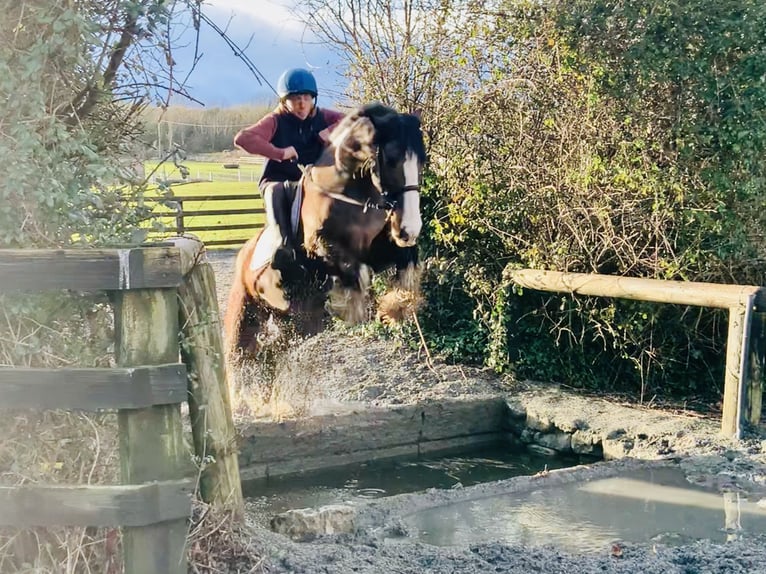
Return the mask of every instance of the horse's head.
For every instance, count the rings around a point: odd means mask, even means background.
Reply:
[[[401,247],[414,246],[422,227],[422,220],[420,210],[420,182],[426,155],[419,119],[416,115],[398,113],[380,104],[372,104],[362,108],[363,115],[369,117],[375,128],[374,141],[377,147],[376,172],[384,201],[392,207],[391,227],[393,240]]]
[[[370,167],[379,197],[373,203],[391,210],[391,230],[393,241],[402,248],[414,245],[422,228],[419,193],[421,176],[426,157],[419,117],[414,115],[402,114],[379,103],[374,103],[365,106],[346,117],[333,133],[333,143],[335,147],[335,162],[337,168],[351,174],[366,166]]]

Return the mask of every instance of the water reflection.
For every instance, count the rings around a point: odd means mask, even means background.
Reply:
[[[601,551],[613,541],[652,542],[674,545],[700,539],[710,539],[721,542],[733,539],[747,532],[763,532],[766,528],[766,510],[736,493],[721,494],[689,484],[679,469],[663,468],[631,473],[630,477],[622,476],[557,487],[548,487],[530,492],[504,495],[454,504],[417,513],[405,519],[418,533],[418,540],[440,546],[465,545],[479,542],[496,541],[534,545],[550,544],[565,549],[578,552]]]

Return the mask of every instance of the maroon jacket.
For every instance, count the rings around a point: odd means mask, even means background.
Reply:
[[[235,136],[233,143],[249,153],[261,155],[267,158],[261,182],[270,181],[299,180],[301,175],[299,165],[315,164],[325,146],[318,133],[327,128],[332,130],[345,115],[333,110],[316,108],[304,121],[280,106],[253,125],[242,130]],[[283,161],[285,148],[293,146],[298,154],[298,161]]]

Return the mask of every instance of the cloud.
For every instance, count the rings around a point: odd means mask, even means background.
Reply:
[[[208,12],[225,16],[234,15],[238,19],[242,18],[250,20],[256,24],[260,24],[298,40],[303,32],[304,25],[291,13],[286,1],[272,0],[208,0],[205,5]]]
[[[339,60],[327,46],[312,44],[306,39],[307,33],[299,19],[292,14],[287,6],[290,0],[209,0],[202,6],[205,14],[220,27],[226,30],[227,35],[244,53],[271,85],[275,86],[280,73],[287,68],[300,67],[310,68],[317,78],[320,94],[320,105],[332,105],[341,100],[345,85]],[[245,64],[213,29],[202,23],[199,46],[202,56],[190,78],[188,87],[191,95],[209,106],[224,106],[255,102],[274,102],[276,96],[269,86],[261,85]],[[187,37],[185,49],[173,52],[181,71],[190,69],[194,43]],[[190,37],[194,30],[187,30]]]

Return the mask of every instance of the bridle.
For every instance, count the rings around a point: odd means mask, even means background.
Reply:
[[[308,178],[321,194],[334,200],[357,206],[362,208],[364,213],[371,209],[386,211],[389,218],[399,205],[398,199],[392,199],[393,195],[400,196],[407,191],[418,191],[421,187],[416,184],[404,186],[398,192],[394,193],[387,189],[383,189],[381,184],[376,183],[381,199],[380,201],[375,201],[368,199],[363,202],[339,193],[325,189],[311,178],[311,166],[306,167],[301,166],[304,178]],[[378,150],[379,160],[379,165],[382,164],[382,151]]]

